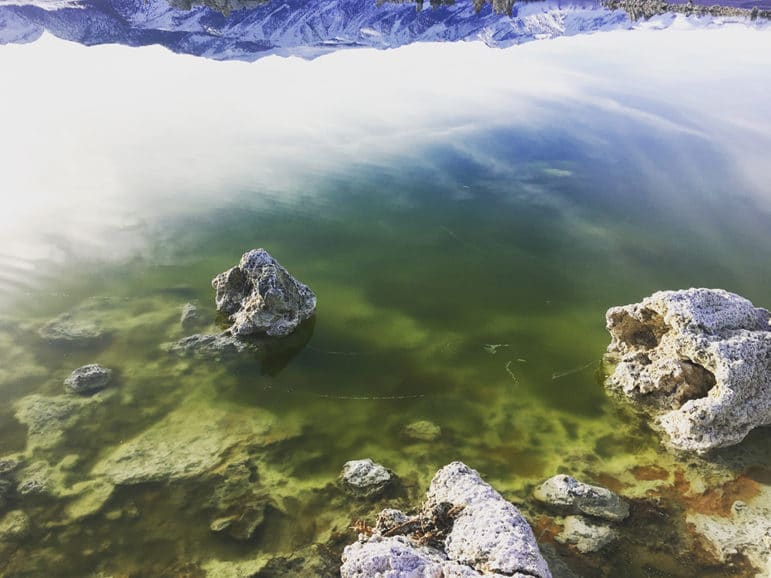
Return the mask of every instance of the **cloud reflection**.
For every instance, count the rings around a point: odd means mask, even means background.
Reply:
[[[716,144],[745,177],[758,202],[768,211],[771,171],[766,160],[771,149],[771,110],[767,105],[771,76],[759,72],[771,69],[771,34],[737,24],[705,30],[686,19],[666,30],[622,31],[560,39],[496,51],[479,43],[419,44],[388,51],[340,51],[312,61],[271,57],[252,63],[210,61],[172,54],[158,47],[136,49],[118,46],[85,47],[44,36],[37,44],[3,46],[0,73],[5,80],[0,111],[3,209],[0,213],[0,249],[7,278],[11,260],[22,274],[31,260],[65,261],[72,258],[123,258],[141,250],[146,229],[169,217],[218,207],[249,190],[254,204],[273,195],[314,194],[309,176],[341,171],[355,164],[390,165],[435,143],[454,142],[470,159],[479,154],[463,142],[496,127],[549,131],[553,127],[575,125],[577,135],[600,154],[610,143],[600,141],[592,128],[620,115],[663,135],[678,131]],[[507,171],[507,150],[479,160],[493,171]]]

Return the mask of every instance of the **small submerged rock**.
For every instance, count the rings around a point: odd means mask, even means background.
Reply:
[[[7,513],[0,519],[0,542],[6,542],[21,539],[29,533],[30,527],[30,520],[28,515],[24,512],[20,510],[15,510]]]
[[[281,337],[289,335],[303,322],[312,317],[316,307],[316,297],[312,290],[294,278],[265,249],[254,249],[244,254],[239,264],[214,278],[212,284],[216,291],[216,302],[217,310],[227,314],[233,323],[229,330],[232,335],[236,337],[258,334]]]
[[[619,496],[608,489],[583,483],[570,476],[560,474],[552,477],[536,488],[533,493],[535,499],[547,505],[576,514],[584,514],[616,522],[624,520],[629,514],[629,505]]]
[[[197,306],[189,302],[183,306],[180,318],[180,323],[184,331],[189,331],[201,324],[201,317],[199,312]]]
[[[406,438],[418,441],[433,441],[437,439],[441,436],[441,428],[432,422],[425,420],[421,420],[409,424],[403,429],[402,433]]]
[[[410,518],[395,510],[383,511],[372,536],[361,536],[359,541],[346,547],[342,559],[341,578],[368,578],[374,576],[478,576],[482,575],[551,578],[548,566],[539,550],[531,528],[516,508],[484,481],[477,472],[460,462],[454,462],[438,471],[431,483],[423,508],[418,516]]]
[[[607,387],[621,392],[654,417],[654,423],[667,435],[672,448],[703,454],[715,448],[738,444],[753,428],[771,424],[771,314],[765,309],[757,308],[747,299],[721,289],[702,289],[658,292],[638,303],[609,309],[606,315],[607,328],[612,337],[606,358],[616,366],[607,381]]]
[[[72,393],[83,395],[90,395],[105,388],[111,382],[113,371],[98,364],[90,364],[76,369],[65,379],[64,384],[66,390]]]
[[[394,474],[383,466],[374,462],[370,459],[348,461],[344,466],[341,475],[341,479],[344,489],[349,493],[357,497],[368,498],[373,498],[383,493],[386,489],[394,480]]]
[[[80,321],[76,320],[70,313],[65,313],[49,321],[41,327],[38,331],[39,336],[46,341],[53,344],[65,345],[84,346],[91,345],[99,341],[105,337],[104,331],[95,323]]]

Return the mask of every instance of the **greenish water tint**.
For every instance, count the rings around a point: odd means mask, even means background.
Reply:
[[[16,576],[215,576],[212,561],[263,561],[325,542],[335,557],[356,535],[349,527],[357,517],[371,521],[382,506],[416,507],[435,469],[457,458],[477,469],[508,498],[520,503],[544,543],[554,538],[528,495],[534,485],[560,471],[620,489],[629,496],[646,497],[646,483],[629,474],[636,467],[658,465],[671,473],[682,467],[634,415],[615,405],[603,392],[601,358],[608,341],[603,316],[609,306],[634,302],[660,288],[721,287],[744,295],[760,306],[771,306],[771,238],[768,204],[736,171],[718,144],[688,133],[660,131],[623,117],[583,118],[578,114],[566,128],[495,128],[471,132],[462,143],[427,145],[409,155],[305,173],[293,190],[244,190],[207,203],[205,214],[190,207],[151,226],[147,251],[118,265],[76,262],[26,296],[17,296],[0,333],[0,455],[28,451],[19,473],[41,461],[50,468],[48,493],[10,496],[12,507],[30,513],[31,525],[23,540],[4,545],[0,573]],[[252,247],[264,247],[318,294],[319,308],[303,346],[292,353],[224,360],[180,359],[160,347],[183,336],[178,316],[185,302],[196,301],[210,331],[216,324],[210,280]],[[241,542],[209,530],[218,511],[211,501],[228,478],[222,472],[119,484],[105,500],[75,486],[94,479],[112,452],[161,423],[169,415],[180,415],[192,434],[177,441],[194,448],[198,434],[211,439],[249,423],[270,423],[270,433],[237,460],[251,469],[250,488],[259,495],[264,517],[251,539]],[[671,494],[656,494],[655,506],[638,506],[619,546],[599,555],[579,557],[560,545],[559,552],[577,571],[600,576],[743,576],[747,569],[712,562],[686,529],[673,480]],[[28,394],[61,395],[63,379],[77,366],[97,362],[116,370],[117,381],[93,412],[78,418],[31,451],[26,427],[16,421],[14,403]],[[377,503],[362,503],[344,495],[335,480],[345,460],[371,457],[398,473],[402,486]],[[99,321],[109,335],[89,348],[56,347],[41,342],[35,330],[50,318],[68,311],[76,318]],[[443,433],[433,442],[407,439],[402,429],[416,420],[431,420]],[[768,433],[755,433],[746,444],[768,464]],[[75,507],[83,496],[99,504],[78,514]],[[217,457],[217,469],[234,456]]]

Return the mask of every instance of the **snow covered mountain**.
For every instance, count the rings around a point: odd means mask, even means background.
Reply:
[[[136,46],[160,43],[175,52],[192,54],[220,60],[253,60],[269,54],[292,55],[309,58],[344,47],[391,48],[414,42],[480,40],[491,46],[504,47],[532,40],[633,26],[629,16],[621,10],[607,10],[596,0],[550,0],[512,4],[499,0],[494,4],[462,0],[449,4],[444,0],[436,0],[429,5],[403,2],[378,2],[374,0],[274,0],[224,14],[211,8],[195,5],[189,10],[172,7],[167,0],[42,0],[27,2],[0,0],[0,43],[32,42],[46,30],[59,37],[88,45],[114,43]],[[190,0],[172,0],[175,5],[190,6]]]

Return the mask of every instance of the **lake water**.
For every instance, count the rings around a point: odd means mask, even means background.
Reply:
[[[322,575],[356,535],[354,520],[373,520],[382,507],[415,508],[437,468],[459,458],[477,470],[527,515],[543,545],[555,541],[548,515],[529,499],[532,487],[559,471],[611,487],[635,501],[620,542],[605,552],[583,556],[558,543],[555,554],[582,576],[752,576],[743,558],[720,562],[685,523],[688,512],[717,509],[704,489],[741,478],[757,493],[769,488],[769,432],[758,430],[711,465],[670,455],[636,415],[605,395],[601,359],[610,338],[604,328],[604,310],[666,288],[719,287],[744,295],[758,306],[771,306],[771,174],[766,160],[771,149],[771,38],[767,31],[736,25],[704,30],[683,20],[668,30],[621,31],[498,50],[478,44],[409,46],[398,50],[337,52],[311,62],[271,57],[254,64],[210,62],[153,49],[87,48],[46,37],[32,45],[3,47],[0,72],[9,83],[0,112],[3,216],[0,237],[0,454],[20,456],[7,509],[25,511],[29,524],[22,538],[3,544],[0,571],[4,576],[247,576],[247,564],[266,565],[259,575]],[[210,280],[254,247],[264,247],[318,296],[318,314],[293,341],[267,353],[227,359],[180,358],[162,347],[186,335],[178,321],[184,303],[197,303],[204,333],[218,328]],[[399,487],[373,503],[347,497],[336,480],[344,462],[368,456],[399,475]],[[92,402],[70,409],[61,383],[74,368],[96,362],[115,370],[114,384]],[[53,345],[38,337],[38,328],[62,313],[103,328],[104,338],[83,347]],[[247,541],[210,529],[222,517],[255,527]],[[407,438],[404,427],[425,419],[442,428],[435,441]],[[307,558],[281,559],[315,544],[325,545]]]

